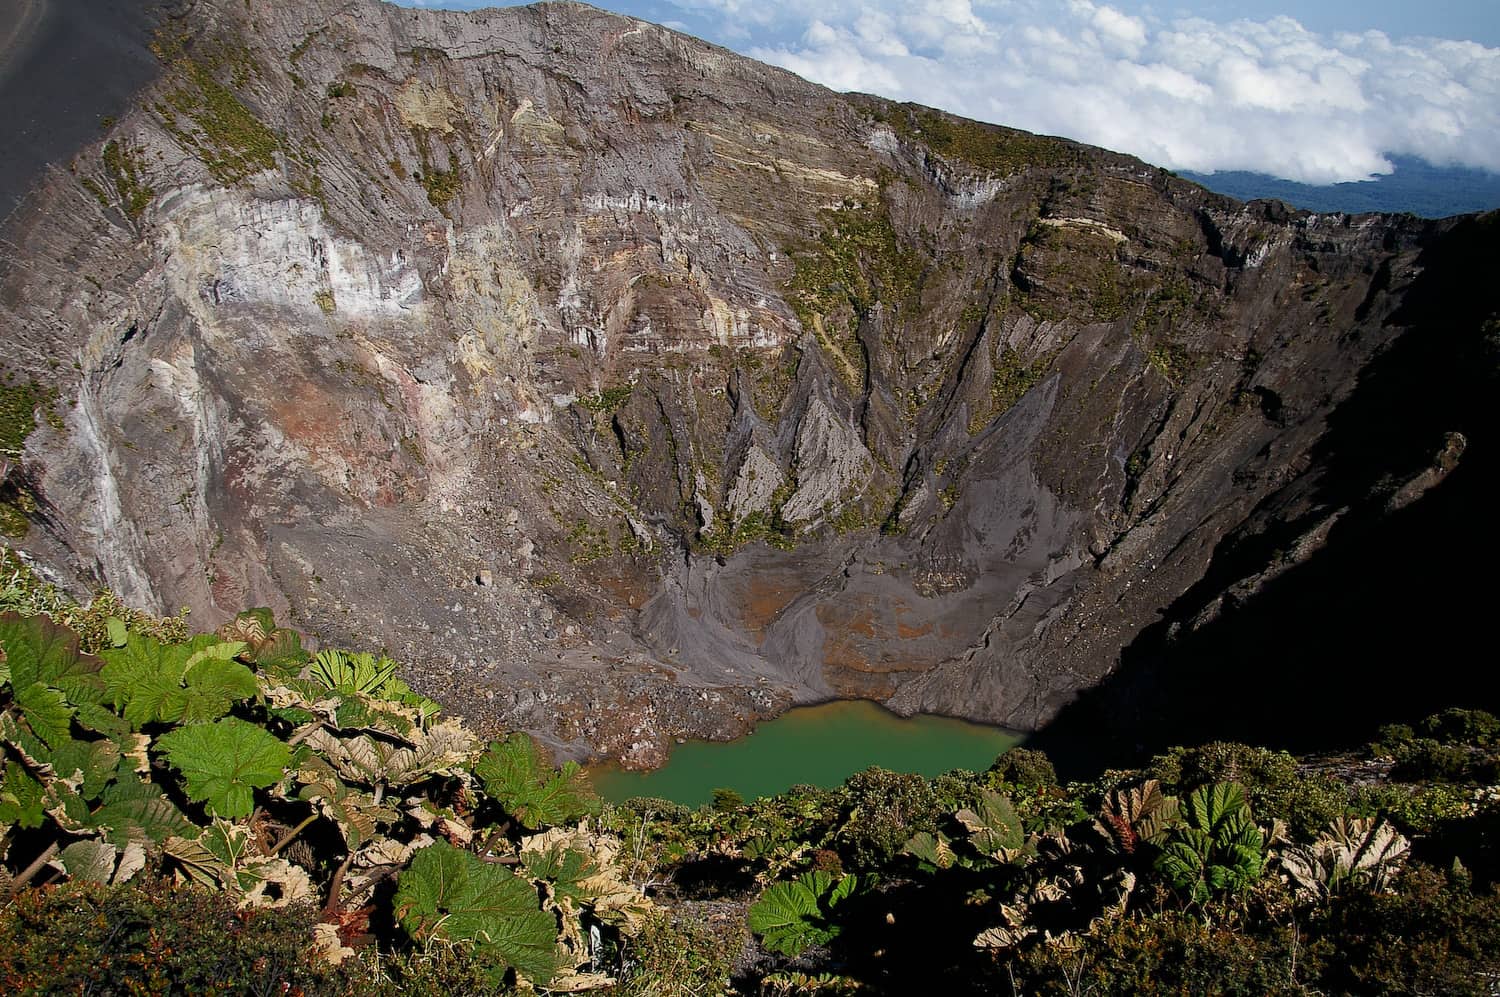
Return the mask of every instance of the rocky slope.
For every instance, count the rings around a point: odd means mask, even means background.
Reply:
[[[408,10],[365,0],[260,3],[202,0],[164,21],[154,43],[161,74],[99,140],[48,176],[9,221],[0,290],[10,395],[29,403],[57,390],[6,471],[7,522],[21,545],[72,588],[109,584],[129,600],[212,625],[244,605],[268,604],[311,633],[403,657],[431,692],[483,723],[530,728],[565,750],[654,762],[675,736],[730,736],[792,703],[850,695],[1034,730],[1118,668],[1124,650],[1187,640],[1330,546],[1348,521],[1376,521],[1444,490],[1453,469],[1490,458],[1486,405],[1439,405],[1384,448],[1380,423],[1335,431],[1374,362],[1436,321],[1448,302],[1420,294],[1434,254],[1495,260],[1494,220],[1428,223],[1405,217],[1292,214],[1274,203],[1239,205],[1128,157],[822,88],[666,29],[569,3],[462,14]],[[1483,281],[1463,283],[1449,390],[1485,392],[1496,297]]]

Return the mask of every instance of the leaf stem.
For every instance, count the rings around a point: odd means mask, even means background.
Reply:
[[[336,870],[332,878],[329,890],[328,898],[319,916],[319,921],[327,921],[342,910],[340,895],[346,874],[354,858],[354,854],[352,850]]]
[[[8,892],[7,897],[12,897],[28,884],[40,871],[49,862],[60,852],[60,844],[54,841],[29,865],[14,878]]]
[[[304,829],[318,819],[319,814],[315,812],[290,830],[272,846],[268,854],[274,856],[287,845]]]

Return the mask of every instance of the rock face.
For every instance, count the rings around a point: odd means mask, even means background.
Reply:
[[[1224,199],[1129,157],[822,88],[666,29],[567,2],[464,14],[401,9],[368,0],[201,0],[158,30],[159,79],[66,172],[55,169],[10,221],[0,286],[9,374],[59,387],[5,487],[30,514],[19,543],[72,588],[109,584],[128,600],[212,625],[245,605],[266,605],[324,640],[387,649],[413,666],[420,686],[481,723],[531,728],[564,750],[652,763],[676,735],[731,736],[793,703],[850,695],[1034,730],[1117,668],[1123,651],[1170,611],[1191,631],[1332,541],[1342,511],[1318,497],[1319,481],[1418,507],[1491,442],[1482,413],[1429,428],[1345,475],[1328,446],[1330,428],[1375,359],[1432,318],[1409,300],[1456,231],[1493,260],[1493,221],[1427,223],[1408,217],[1314,215]],[[1463,342],[1483,343],[1495,300],[1464,310]],[[1295,543],[1245,558],[1243,539],[1289,531]]]

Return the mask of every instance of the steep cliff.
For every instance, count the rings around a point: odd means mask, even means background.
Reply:
[[[390,650],[434,693],[480,722],[535,729],[563,748],[651,762],[676,735],[728,736],[793,702],[852,695],[1034,730],[1117,668],[1125,648],[1194,634],[1327,547],[1352,507],[1375,520],[1414,504],[1491,445],[1486,406],[1449,405],[1385,449],[1375,426],[1336,429],[1374,362],[1434,322],[1445,304],[1415,293],[1465,225],[1465,258],[1496,259],[1494,223],[1295,214],[1272,202],[1240,205],[1128,157],[857,95],[840,95],[666,29],[567,2],[462,14],[399,9],[370,0],[256,3],[204,0],[164,22],[154,41],[161,76],[65,170],[53,170],[9,222],[0,296],[11,385],[57,388],[8,470],[6,520],[25,548],[76,589],[103,582],[148,608],[190,607],[200,627],[262,603],[324,638]],[[1462,348],[1433,362],[1463,365],[1463,392],[1486,391],[1497,302],[1481,280],[1450,331]]]

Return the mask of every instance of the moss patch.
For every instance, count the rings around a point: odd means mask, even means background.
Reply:
[[[177,55],[170,60],[178,84],[154,108],[164,125],[186,148],[194,152],[219,182],[230,186],[255,173],[276,168],[275,154],[281,147],[281,140],[230,89],[216,78],[214,70],[227,67],[236,86],[245,84],[254,67],[243,58],[215,57],[209,65],[185,55]],[[173,48],[158,47],[159,54],[171,55]]]
[[[912,104],[878,106],[869,110],[873,117],[889,125],[907,141],[922,144],[947,159],[957,160],[991,173],[1008,176],[1033,168],[1057,168],[1078,164],[1082,158],[1081,149],[1063,140],[978,122]]]
[[[632,392],[632,385],[625,384],[605,389],[599,393],[582,397],[576,402],[580,407],[597,414],[609,413],[617,410],[628,400]]]
[[[876,491],[863,500],[844,504],[837,513],[828,517],[827,523],[839,535],[881,525],[899,513],[893,511],[896,497],[892,489],[882,489]]]
[[[63,424],[53,407],[57,396],[57,389],[38,385],[34,380],[14,384],[7,374],[0,382],[0,453],[17,454],[23,449],[25,441],[36,428],[36,415],[40,408],[48,424],[61,431]]]
[[[105,171],[118,196],[118,202],[121,209],[129,218],[135,219],[139,217],[154,195],[154,190],[142,181],[139,151],[111,140],[102,150],[102,160]]]
[[[569,559],[573,564],[586,564],[610,555],[614,551],[609,529],[602,527],[596,527],[585,521],[580,520],[573,525],[568,534],[568,541],[572,549]]]
[[[919,255],[900,241],[884,204],[863,206],[846,200],[843,209],[822,211],[823,229],[816,242],[790,253],[796,270],[787,286],[788,301],[805,327],[814,331],[824,346],[843,362],[844,370],[856,387],[861,386],[864,357],[858,334],[859,320],[880,302],[898,308],[916,299],[922,272]]]
[[[430,202],[442,211],[460,193],[462,186],[462,172],[455,156],[450,151],[449,158],[449,169],[441,170],[426,166],[418,178],[426,191]]]
[[[29,493],[22,491],[12,498],[0,500],[0,534],[12,539],[23,539],[29,531],[30,527],[29,513],[35,510],[35,500]]]
[[[974,435],[1015,404],[1042,379],[1053,358],[1050,354],[1029,363],[1016,351],[1007,347],[995,365],[986,403],[976,406],[967,428],[970,435]]]
[[[1124,317],[1140,293],[1135,280],[1119,260],[1116,243],[1106,235],[1081,227],[1037,224],[1022,243],[1014,267],[1019,275],[1017,304],[1039,321],[1058,321],[1069,318],[1082,322],[1111,322]]]
[[[797,488],[795,479],[787,478],[772,496],[769,510],[752,512],[731,527],[726,519],[720,519],[712,530],[702,535],[697,545],[699,550],[722,555],[729,555],[739,548],[757,542],[764,542],[773,547],[787,551],[794,550],[797,544],[793,528],[782,518],[781,509]]]
[[[1179,384],[1202,366],[1204,358],[1193,353],[1176,340],[1176,336],[1192,322],[1211,322],[1217,317],[1214,303],[1198,290],[1185,277],[1177,276],[1165,281],[1146,298],[1132,327],[1132,335],[1146,355],[1149,363],[1174,384]]]

